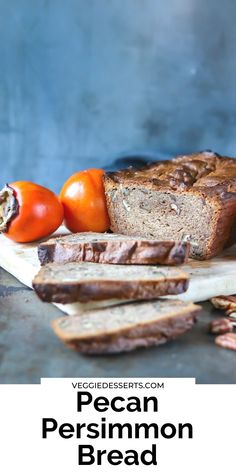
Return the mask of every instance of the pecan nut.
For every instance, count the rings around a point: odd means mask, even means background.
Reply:
[[[210,323],[209,329],[210,333],[215,334],[223,334],[234,331],[233,330],[233,325],[229,319],[225,318],[217,318]]]
[[[235,350],[236,352],[236,333],[228,333],[217,336],[215,339],[215,343],[219,346],[226,349]]]
[[[236,295],[231,295],[233,296],[220,296],[211,298],[211,302],[215,308],[223,310],[232,311],[236,312]]]

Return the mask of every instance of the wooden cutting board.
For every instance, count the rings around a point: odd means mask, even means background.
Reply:
[[[236,293],[236,245],[231,248],[223,252],[222,255],[207,261],[199,261],[189,260],[188,264],[180,267],[190,274],[190,281],[189,288],[186,293],[179,295],[178,298],[186,301],[201,302],[218,295],[231,295]],[[37,256],[37,244],[20,244],[14,243],[4,236],[0,234],[0,266],[9,272],[27,286],[31,287],[32,281],[40,266]],[[59,309],[68,314],[75,314],[81,312],[83,305],[79,303],[64,305],[57,304]],[[63,226],[56,233],[56,235],[65,234],[68,232]],[[93,307],[93,304],[86,304],[87,308]],[[104,306],[108,303],[105,300]]]

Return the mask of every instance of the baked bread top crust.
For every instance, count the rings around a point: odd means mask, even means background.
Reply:
[[[105,176],[105,181],[126,186],[141,184],[145,186],[149,189],[156,189],[184,192],[204,193],[209,196],[224,192],[236,192],[236,159],[227,157],[223,157],[213,152],[207,151],[202,152],[178,156],[170,161],[161,161],[150,164],[141,169],[130,168],[125,170],[107,173]]]

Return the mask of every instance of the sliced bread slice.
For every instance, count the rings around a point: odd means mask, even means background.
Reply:
[[[169,267],[139,266],[132,265],[128,266],[103,264],[83,263],[75,263],[59,264],[53,263],[43,266],[33,281],[33,286],[37,294],[43,301],[61,303],[86,302],[91,300],[120,299],[133,299],[137,300],[144,299],[154,299],[160,296],[167,295],[178,294],[187,290],[189,276],[184,272],[174,268]]]
[[[70,234],[65,236],[52,238],[47,241],[40,244],[38,248],[38,256],[42,265],[52,262],[62,263],[71,262],[89,262],[119,264],[152,264],[177,265],[186,262],[188,257],[190,244],[185,242],[164,241],[160,241],[136,237],[132,237],[116,234],[105,234],[89,232],[84,233]]]
[[[149,302],[138,302],[125,304],[98,310],[94,310],[82,315],[70,317],[63,317],[52,321],[52,326],[57,336],[70,347],[87,354],[97,354],[116,353],[124,351],[129,351],[141,347],[145,347],[162,344],[167,341],[175,338],[191,328],[197,319],[197,313],[201,310],[200,306],[175,300],[168,300],[162,299]]]

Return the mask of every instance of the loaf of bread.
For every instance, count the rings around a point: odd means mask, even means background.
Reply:
[[[198,259],[207,259],[216,255],[227,245],[236,241],[235,225],[236,221],[236,159],[222,157],[212,152],[202,152],[184,156],[180,156],[170,161],[158,162],[140,170],[130,169],[106,174],[104,180],[106,196],[112,231],[131,236],[138,236],[163,240],[190,241],[190,257]]]
[[[44,301],[61,303],[86,302],[94,300],[115,299],[128,300],[153,299],[159,296],[177,294],[181,293],[187,290],[189,276],[184,272],[174,268],[166,267],[147,266],[98,264],[88,263],[78,263],[74,262],[65,264],[50,263],[42,267],[36,276],[33,281],[33,287],[40,298]]]
[[[189,243],[168,241],[159,241],[135,237],[136,238],[115,234],[105,234],[89,232],[84,233],[70,234],[65,236],[52,238],[47,241],[41,243],[38,248],[38,256],[42,265],[51,262],[63,263],[72,262],[88,262],[118,264],[152,264],[177,265],[186,262],[189,252]]]
[[[54,320],[52,323],[53,328],[58,337],[69,346],[83,353],[90,354],[97,354],[116,353],[124,351],[129,351],[141,347],[145,347],[162,344],[167,341],[175,338],[191,328],[196,320],[200,307],[191,303],[186,303],[176,300],[163,300],[165,299],[148,302],[142,302],[130,303],[93,311],[87,313],[82,315],[70,317],[64,317]]]

